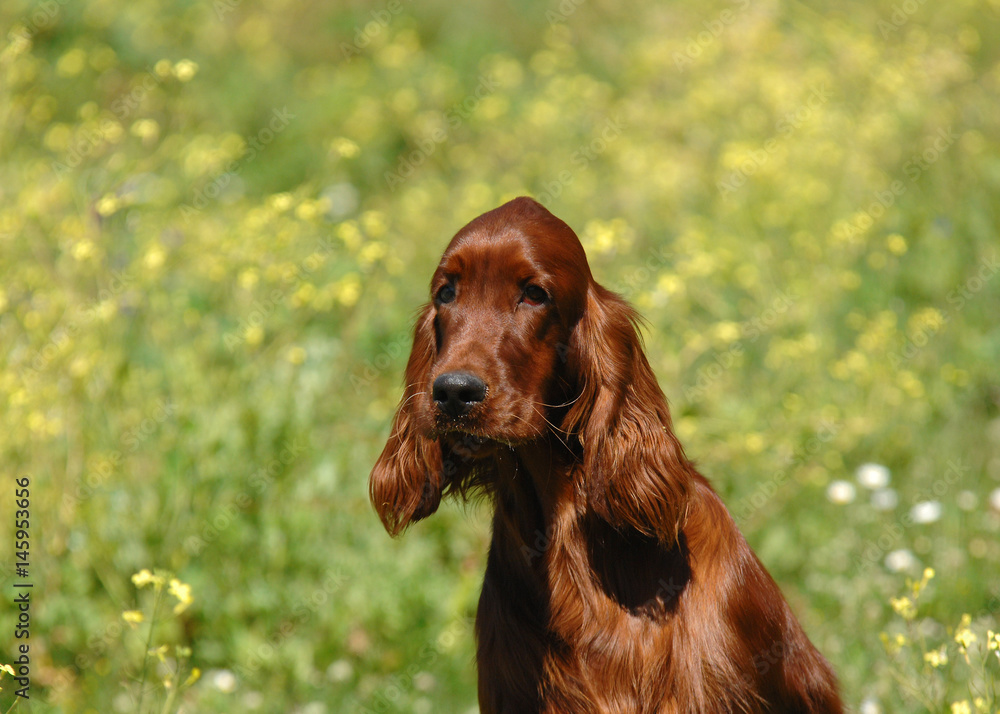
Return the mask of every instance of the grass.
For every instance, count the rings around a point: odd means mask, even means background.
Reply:
[[[472,626],[488,537],[487,514],[455,504],[391,542],[367,503],[366,481],[399,396],[412,319],[442,247],[461,224],[515,195],[534,194],[579,232],[598,280],[628,296],[647,319],[646,345],[688,452],[714,483],[842,681],[846,701],[865,712],[944,711],[996,711],[997,660],[988,646],[1000,609],[1000,332],[996,328],[1000,168],[1000,5],[847,2],[834,8],[787,2],[495,4],[468,9],[439,2],[343,6],[241,1],[40,3],[11,0],[0,11],[0,355],[2,514],[15,512],[14,478],[31,481],[31,711],[474,711]],[[134,628],[121,615],[151,606],[130,578],[144,569],[169,571],[191,588],[191,606]],[[162,686],[179,653],[202,676],[181,693]],[[888,468],[889,483],[870,489],[857,480],[868,462]],[[926,567],[934,570],[911,610],[891,604],[920,584]],[[14,549],[1,549],[5,593],[14,591]],[[16,610],[0,610],[0,633],[12,644]],[[0,700],[3,712],[15,701],[8,674]]]

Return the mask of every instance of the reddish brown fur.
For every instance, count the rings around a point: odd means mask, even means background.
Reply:
[[[443,494],[483,489],[495,504],[493,534],[477,619],[480,710],[485,713],[841,712],[836,682],[829,665],[808,640],[774,582],[744,540],[718,496],[691,464],[673,433],[666,400],[643,353],[633,308],[594,281],[582,247],[572,229],[531,199],[521,197],[475,219],[452,239],[431,282],[432,296],[449,284],[456,290],[451,301],[433,300],[420,314],[406,373],[406,387],[387,445],[371,473],[370,499],[392,535],[435,511]],[[439,375],[456,370],[478,376],[488,385],[485,398],[454,419],[435,406],[431,385]],[[523,299],[528,284],[543,287],[549,298],[539,305]]]

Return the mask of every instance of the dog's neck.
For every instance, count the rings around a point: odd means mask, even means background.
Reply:
[[[496,509],[494,521],[494,546],[510,550],[510,555],[528,571],[536,571],[545,560],[546,551],[569,529],[575,529],[584,506],[583,497],[573,479],[580,466],[579,460],[564,443],[551,436],[545,439],[525,445],[499,448],[492,458],[496,461],[491,490]]]
[[[527,444],[498,450],[496,457],[496,480],[495,485],[497,498],[514,499],[529,511],[537,513],[547,524],[557,515],[556,509],[575,501],[572,475],[580,461],[565,444],[550,436]]]

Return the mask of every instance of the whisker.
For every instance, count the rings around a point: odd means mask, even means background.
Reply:
[[[547,408],[560,408],[568,406],[573,404],[581,398],[582,393],[570,400],[561,404],[552,405],[546,404],[543,402],[534,402],[534,403]]]
[[[565,437],[570,437],[570,432],[560,429],[547,419],[546,416],[532,405],[532,409],[546,422],[553,431]],[[571,455],[575,455],[569,445],[564,438],[560,438],[559,441],[567,450]]]
[[[540,416],[543,420],[547,424],[555,431],[564,434],[568,436],[570,432],[559,428],[548,419],[543,412],[536,408],[536,403],[532,403],[531,407],[534,412]]]
[[[399,406],[402,407],[409,403],[413,399],[419,396],[426,394],[426,391],[419,391],[412,394],[405,399]]]
[[[411,394],[403,400],[397,408],[397,412],[402,409],[413,399],[427,393],[425,389]],[[390,438],[396,438],[400,434],[402,427],[400,426],[391,434]],[[410,386],[415,386],[416,382],[410,385],[406,385],[408,390]]]

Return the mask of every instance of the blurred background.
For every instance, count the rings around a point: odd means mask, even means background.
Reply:
[[[31,699],[18,709],[45,712],[476,712],[473,619],[489,535],[486,509],[452,503],[395,542],[386,535],[367,501],[367,477],[388,433],[418,308],[442,248],[466,221],[516,195],[532,194],[578,231],[598,280],[634,301],[648,321],[645,342],[688,453],[714,483],[813,639],[837,669],[852,711],[998,711],[1000,533],[1000,2],[722,0],[621,4],[605,0],[481,3],[99,0],[4,0],[0,13],[0,507],[3,518],[0,664],[14,662],[15,478],[30,479]],[[5,674],[0,705],[7,712],[18,686]]]

